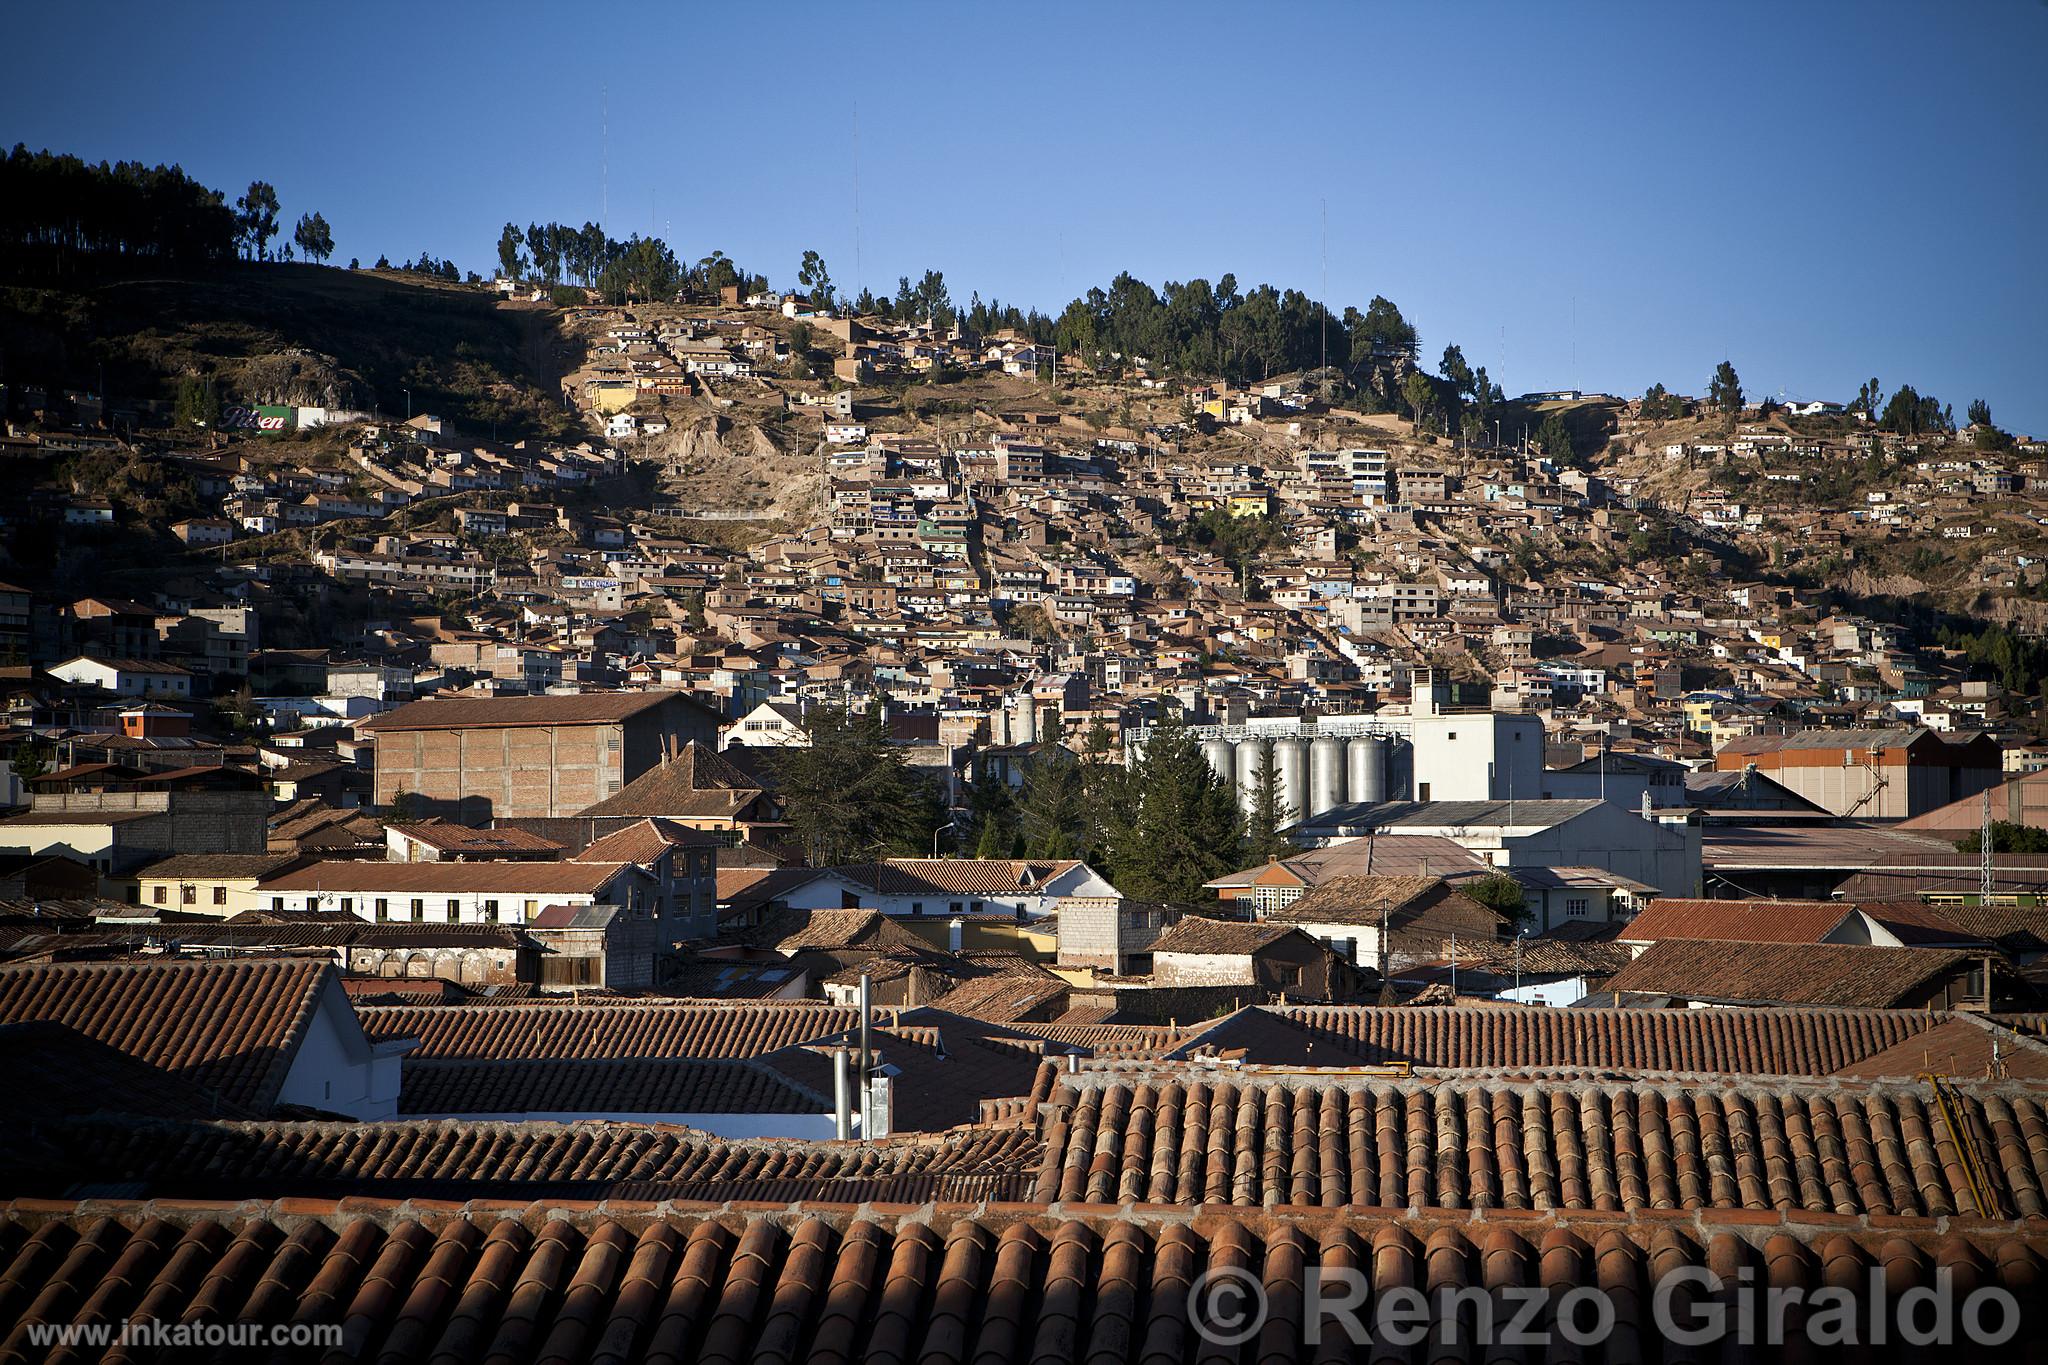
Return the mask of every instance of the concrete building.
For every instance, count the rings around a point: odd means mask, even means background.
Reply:
[[[1914,817],[1977,794],[2002,782],[2000,746],[1987,734],[1950,738],[1923,726],[1891,729],[1806,730],[1783,736],[1749,736],[1732,739],[1716,753],[1715,767],[1722,771],[1757,770],[1836,815],[1872,820],[1899,820]]]
[[[375,802],[388,808],[403,792],[419,799],[423,811],[475,825],[494,819],[571,816],[609,798],[693,741],[715,745],[719,716],[682,693],[650,691],[536,697],[431,699],[414,702],[364,724],[376,737]]]
[[[1583,800],[1532,800],[1528,801],[1402,802],[1339,808],[1294,830],[1296,841],[1318,847],[1370,838],[1383,834],[1440,836],[1475,854],[1494,869],[1600,869],[1667,895],[1698,896],[1701,879],[1700,829],[1685,817],[1647,821],[1610,802]]]
[[[628,862],[461,862],[399,863],[368,861],[329,861],[309,864],[264,880],[258,891],[271,910],[348,914],[375,923],[522,925],[532,923],[546,907],[615,904],[651,919],[659,916],[658,886],[652,876]]]
[[[273,804],[268,794],[260,790],[114,790],[46,792],[34,794],[30,812],[0,821],[0,852],[68,856],[99,871],[106,896],[133,901],[137,894],[136,873],[145,865],[174,854],[263,854],[267,847],[267,820]]]

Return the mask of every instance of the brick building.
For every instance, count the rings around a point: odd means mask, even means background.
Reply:
[[[492,820],[573,815],[613,795],[694,740],[714,746],[721,718],[681,692],[650,691],[531,697],[431,699],[414,702],[364,724],[376,737],[375,802],[387,808],[404,792],[419,798],[419,815],[437,815],[476,825]]]

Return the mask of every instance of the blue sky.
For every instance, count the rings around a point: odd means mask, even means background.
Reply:
[[[16,57],[0,95],[0,137],[90,157],[173,161],[233,194],[257,176],[276,184],[289,222],[316,208],[333,224],[340,260],[430,253],[488,271],[503,221],[599,219],[617,236],[652,229],[693,260],[715,247],[786,285],[804,248],[821,250],[842,288],[941,269],[952,289],[1048,309],[1124,268],[1152,282],[1232,273],[1322,295],[1326,214],[1328,299],[1338,308],[1385,293],[1418,325],[1430,360],[1453,340],[1514,392],[1572,386],[1637,394],[1653,381],[1696,394],[1725,354],[1752,392],[1847,400],[1866,376],[1934,393],[1957,410],[1984,396],[2003,426],[2048,434],[2048,115],[2039,80],[2048,49],[2048,0],[1972,0],[1961,4],[939,5],[388,6],[15,4],[7,21]]]

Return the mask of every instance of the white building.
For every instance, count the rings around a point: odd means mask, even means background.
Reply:
[[[148,697],[159,696],[187,698],[191,695],[191,674],[179,667],[154,661],[126,659],[101,660],[84,655],[50,668],[52,676],[77,686],[92,687],[104,692],[126,697]]]

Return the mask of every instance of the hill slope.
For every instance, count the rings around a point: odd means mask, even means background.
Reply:
[[[112,401],[172,398],[183,375],[213,376],[225,401],[270,402],[359,408],[401,415],[410,410],[444,415],[474,431],[512,437],[566,432],[574,428],[552,390],[556,340],[549,309],[500,302],[475,287],[453,286],[410,276],[304,265],[244,263],[205,277],[116,281],[85,289],[11,288],[0,290],[0,371],[11,385],[104,390]]]

